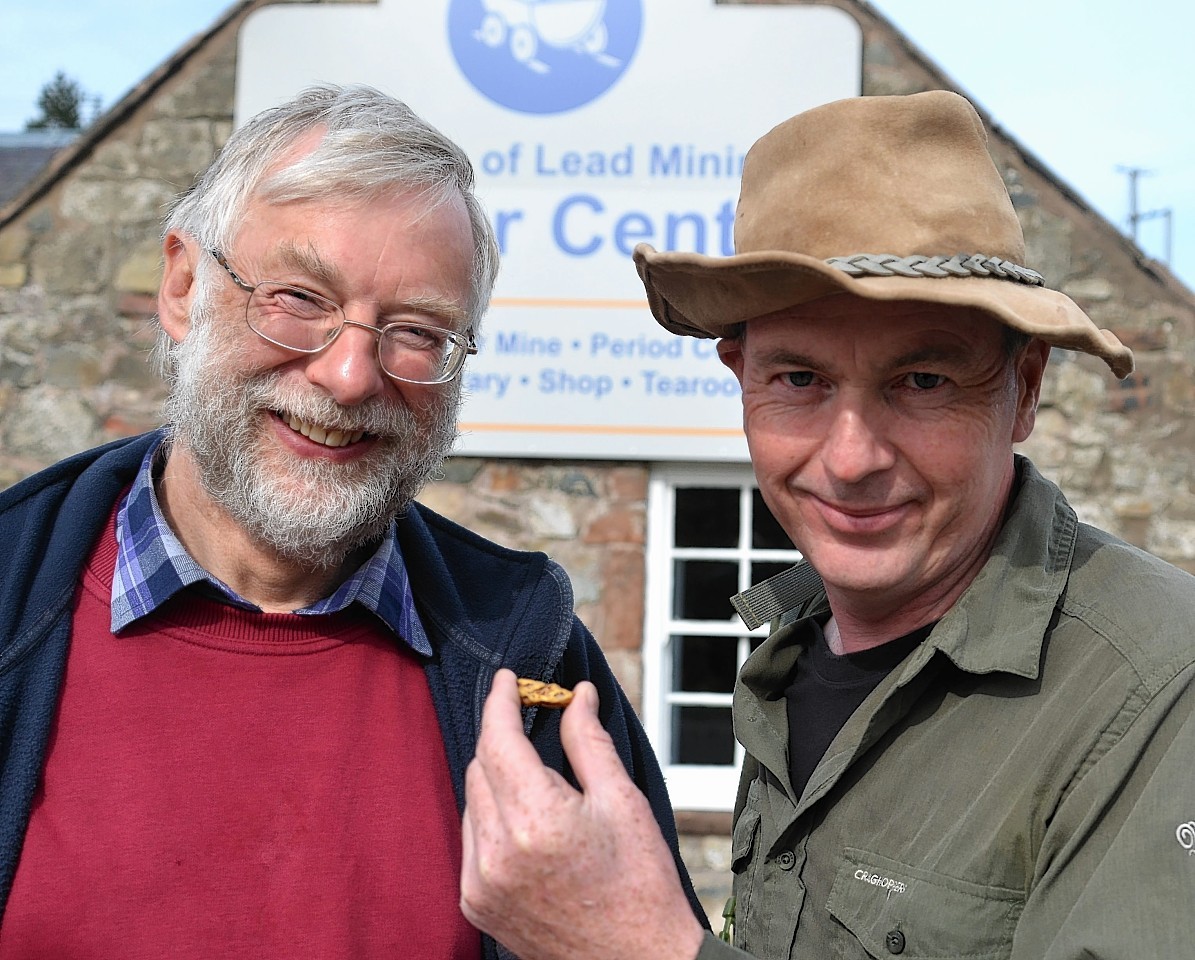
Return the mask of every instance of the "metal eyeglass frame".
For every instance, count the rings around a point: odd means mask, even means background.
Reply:
[[[430,326],[397,321],[380,327],[349,319],[341,305],[323,296],[296,285],[279,281],[265,280],[252,284],[241,278],[232,268],[223,254],[218,249],[207,249],[208,254],[223,268],[237,287],[252,295],[263,283],[298,290],[319,301],[333,306],[340,315],[341,321],[335,332],[324,344],[312,349],[305,349],[282,343],[260,332],[249,320],[249,307],[252,300],[247,301],[245,319],[247,326],[262,339],[281,348],[309,355],[319,354],[333,343],[348,324],[374,333],[377,337],[377,352],[379,366],[385,375],[395,381],[425,385],[433,385],[449,382],[462,371],[467,356],[477,354],[478,350],[472,330],[466,335],[436,327],[460,349],[455,367],[436,380],[413,380],[395,375],[386,369],[381,356],[383,335],[388,329],[398,326]]]

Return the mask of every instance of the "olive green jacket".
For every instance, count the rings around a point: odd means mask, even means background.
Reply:
[[[989,561],[953,609],[857,710],[831,744],[799,798],[789,786],[785,690],[799,653],[792,624],[778,628],[744,666],[734,698],[735,730],[747,753],[735,815],[733,855],[737,946],[760,958],[947,960],[1177,960],[1195,955],[1195,578],[1078,520],[1059,490],[1022,458],[1020,490]],[[729,960],[744,954],[710,935],[698,960]],[[797,609],[796,617],[825,613],[827,600],[820,589]]]

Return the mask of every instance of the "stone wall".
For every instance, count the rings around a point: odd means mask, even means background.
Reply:
[[[157,425],[163,388],[147,364],[161,257],[159,226],[171,200],[189,185],[224,142],[230,132],[235,62],[234,34],[230,32],[177,65],[144,102],[130,108],[126,99],[113,112],[127,111],[118,121],[102,121],[66,151],[70,163],[30,202],[0,211],[0,438],[0,485],[6,485],[69,453]]]
[[[0,211],[0,486],[7,485],[64,455],[156,425],[162,392],[146,363],[160,256],[157,227],[171,198],[189,184],[227,137],[231,123],[237,23],[256,3],[244,3],[205,41],[169,62],[108,115],[31,194]],[[1137,349],[1139,373],[1121,385],[1091,358],[1055,353],[1035,434],[1024,447],[1046,473],[1062,483],[1083,517],[1195,572],[1195,487],[1190,466],[1195,445],[1195,329],[1195,302],[1189,292],[1054,179],[1031,155],[993,130],[992,151],[1008,182],[1027,233],[1029,263]],[[640,695],[647,464],[456,458],[423,498],[429,505],[502,543],[551,553],[573,576],[578,611],[594,632],[635,703]],[[864,3],[835,0],[864,27],[864,92],[871,94],[914,91],[951,85]],[[715,921],[728,885],[727,818],[686,818],[685,851]]]

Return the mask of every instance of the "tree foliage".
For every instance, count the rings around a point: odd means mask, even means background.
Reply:
[[[45,84],[38,95],[37,106],[41,112],[40,116],[26,122],[26,130],[49,129],[62,129],[75,130],[80,129],[96,117],[99,111],[100,98],[86,93],[80,84],[59,70],[52,80]],[[90,106],[90,116],[84,119],[84,111]]]

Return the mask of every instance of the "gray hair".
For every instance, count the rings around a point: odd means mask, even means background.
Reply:
[[[433,208],[459,196],[464,202],[472,229],[474,251],[468,316],[471,327],[476,331],[489,300],[498,268],[498,249],[490,223],[474,191],[474,167],[463,150],[400,101],[368,86],[321,84],[307,88],[291,100],[261,112],[236,129],[214,161],[176,202],[165,220],[165,231],[175,230],[191,236],[206,250],[227,248],[235,238],[246,208],[253,198],[275,203],[332,198],[364,202],[394,190],[413,188],[425,195]],[[314,151],[280,169],[275,169],[303,136],[320,127],[327,131]]]

